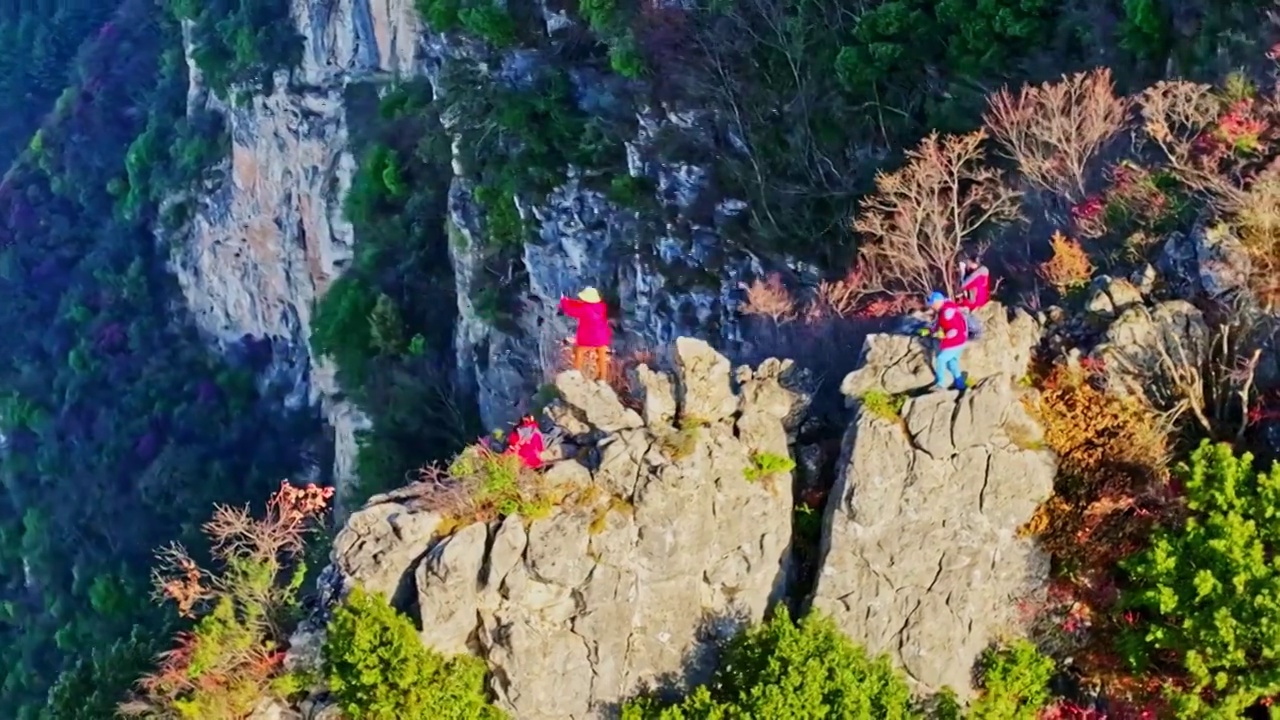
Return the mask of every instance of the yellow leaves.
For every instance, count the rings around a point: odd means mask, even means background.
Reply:
[[[1042,278],[1060,292],[1064,293],[1087,284],[1091,278],[1094,268],[1090,259],[1078,241],[1066,237],[1056,229],[1049,241],[1053,250],[1053,257],[1040,265],[1039,272]]]

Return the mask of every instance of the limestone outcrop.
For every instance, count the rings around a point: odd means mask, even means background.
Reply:
[[[488,661],[498,702],[523,720],[572,720],[607,716],[609,708],[646,685],[677,677],[695,681],[703,677],[705,653],[745,622],[755,622],[786,591],[791,525],[790,472],[764,478],[752,470],[763,453],[786,454],[788,439],[808,399],[790,362],[771,361],[733,373],[728,361],[702,341],[680,338],[676,344],[676,376],[641,368],[635,397],[619,398],[606,384],[587,381],[575,370],[560,374],[555,383],[561,397],[550,411],[569,435],[544,477],[567,500],[544,517],[508,516],[496,523],[467,525],[442,538],[445,518],[421,509],[415,486],[375,499],[353,515],[336,539],[332,559],[345,581],[396,597],[402,607],[417,608],[424,642],[446,653],[475,652]]]
[[[1132,304],[1113,319],[1089,355],[1099,362],[1106,375],[1109,389],[1116,393],[1145,395],[1155,401],[1161,400],[1161,392],[1166,393],[1189,368],[1199,373],[1210,350],[1211,334],[1203,312],[1185,300],[1168,300],[1151,304]]]
[[[846,376],[840,390],[851,401],[871,391],[894,395],[930,387],[934,381],[930,352],[925,342],[910,333],[877,333],[867,337],[863,346],[858,369]],[[1033,351],[1041,339],[1041,328],[1036,319],[1021,309],[1010,311],[999,303],[993,301],[975,313],[982,326],[982,335],[967,345],[961,363],[972,384],[989,377],[1018,378],[1025,374]]]
[[[1005,631],[1017,629],[1016,601],[1043,588],[1049,569],[1048,559],[1032,539],[1018,537],[1017,530],[1052,493],[1057,458],[1041,444],[1042,429],[1027,415],[1009,379],[993,375],[966,392],[935,392],[906,400],[898,417],[883,408],[860,407],[843,443],[842,455],[824,519],[820,572],[814,591],[813,608],[832,615],[842,630],[873,653],[888,652],[923,694],[949,686],[963,695],[969,692],[972,668],[983,650]]]

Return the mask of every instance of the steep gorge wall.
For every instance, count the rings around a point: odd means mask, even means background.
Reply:
[[[279,72],[273,94],[252,96],[242,105],[230,105],[206,91],[187,49],[192,75],[189,104],[214,108],[225,115],[233,144],[222,170],[223,183],[199,200],[192,221],[167,242],[173,249],[172,266],[199,327],[218,345],[226,347],[247,337],[270,342],[273,360],[267,379],[292,387],[291,404],[320,403],[335,436],[334,480],[340,485],[353,477],[356,433],[368,423],[361,411],[342,398],[332,365],[310,355],[310,324],[314,305],[352,259],[356,237],[341,209],[357,164],[348,147],[349,134],[343,90],[348,83],[417,71],[419,27],[412,0],[297,0],[290,6],[304,43],[303,62],[289,73]]]
[[[189,225],[164,240],[174,249],[172,266],[201,329],[224,348],[246,337],[270,340],[273,360],[269,377],[292,388],[290,403],[320,403],[335,434],[334,478],[340,485],[352,477],[357,432],[369,424],[362,411],[344,399],[329,364],[311,356],[308,340],[314,304],[350,263],[358,240],[341,210],[357,163],[349,150],[350,130],[343,92],[349,83],[390,81],[394,77],[426,77],[441,92],[440,71],[446,60],[481,68],[532,67],[541,61],[525,52],[491,57],[480,44],[423,28],[411,0],[293,0],[292,16],[304,43],[300,66],[277,74],[275,91],[233,106],[205,91],[195,70],[188,104],[216,108],[226,115],[234,146],[220,173],[226,179],[201,199]],[[745,203],[711,197],[706,168],[657,160],[652,147],[659,133],[672,128],[711,148],[715,143],[706,116],[656,107],[622,107],[638,117],[636,137],[623,148],[631,175],[648,178],[657,189],[656,205],[644,219],[573,177],[538,204],[521,208],[534,239],[519,256],[520,300],[506,302],[504,323],[476,306],[477,286],[487,281],[485,214],[457,161],[449,195],[449,229],[458,300],[455,340],[460,382],[477,399],[485,426],[497,427],[524,412],[537,389],[563,367],[563,341],[573,333],[569,322],[555,313],[558,299],[589,284],[600,287],[620,305],[620,347],[656,349],[684,333],[730,344],[740,335],[735,311],[740,281],[760,270],[750,255],[726,256],[720,227],[745,208]],[[575,100],[585,106],[607,101],[620,79],[586,71],[576,77]],[[572,21],[548,10],[547,33],[554,43]]]

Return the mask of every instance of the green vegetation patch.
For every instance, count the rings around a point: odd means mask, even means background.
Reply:
[[[208,87],[223,97],[238,85],[250,92],[259,91],[272,92],[273,76],[276,69],[292,67],[301,61],[303,47],[301,38],[295,30],[288,0],[169,0],[169,8],[179,18],[191,23],[192,55]]]
[[[485,685],[487,671],[483,660],[469,656],[446,658],[424,646],[412,622],[389,605],[383,598],[355,588],[335,613],[327,628],[326,640],[322,650],[325,679],[341,710],[353,720],[502,720],[508,716],[488,702]]]
[[[187,74],[178,22],[151,1],[130,0],[119,7],[93,40],[79,49],[70,77],[74,80],[0,185],[0,211],[7,220],[0,232],[0,315],[9,332],[0,359],[0,387],[8,449],[0,477],[0,667],[5,667],[0,697],[5,716],[21,720],[49,717],[110,717],[141,657],[154,649],[145,638],[164,636],[169,620],[149,602],[148,578],[152,549],[177,539],[199,553],[206,545],[198,530],[213,502],[243,504],[297,471],[299,450],[319,429],[313,414],[283,414],[283,389],[258,387],[254,373],[271,359],[265,344],[248,343],[237,366],[212,353],[185,317],[173,317],[182,300],[154,234],[159,198],[190,188],[225,144],[210,118],[186,119]],[[29,27],[67,20],[51,13]],[[41,76],[60,84],[69,74]],[[33,97],[58,96],[60,86]]]

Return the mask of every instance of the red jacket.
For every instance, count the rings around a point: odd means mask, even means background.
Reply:
[[[977,268],[966,274],[962,280],[961,297],[959,301],[960,306],[969,309],[974,310],[982,307],[990,301],[990,277],[988,269],[984,266],[978,266]]]
[[[958,305],[951,301],[945,301],[939,309],[932,330],[933,335],[938,338],[940,350],[950,349],[964,345],[967,341],[968,329],[964,314]]]
[[[517,455],[525,466],[531,469],[538,469],[542,464],[541,454],[545,449],[544,442],[541,431],[535,426],[521,425],[513,432],[505,452]]]
[[[560,300],[560,309],[568,316],[578,320],[578,325],[575,338],[575,344],[582,347],[605,347],[611,345],[612,333],[607,320],[607,309],[604,302],[589,302],[567,297]]]

